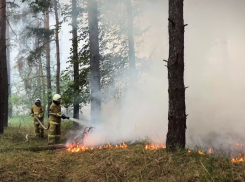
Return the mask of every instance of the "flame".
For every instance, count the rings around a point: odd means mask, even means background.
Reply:
[[[245,158],[243,157],[239,157],[237,158],[233,158],[232,157],[231,162],[236,163],[241,162],[245,162]]]
[[[123,142],[122,144],[114,145],[114,146],[109,143],[106,145],[95,147],[88,147],[84,145],[77,143],[70,143],[67,147],[67,151],[70,152],[75,153],[87,151],[89,150],[90,151],[96,149],[120,149],[129,147]],[[162,144],[145,144],[144,149],[147,150],[152,150],[161,149],[161,148],[165,149],[166,147],[165,145],[161,143]],[[245,157],[242,157],[240,153],[240,157],[232,158],[231,157],[231,162],[234,163],[245,162]],[[211,147],[208,151],[209,154],[214,153],[214,151]],[[206,154],[199,150],[198,149],[198,153],[201,155],[205,155]],[[243,146],[242,144],[236,143],[237,146]],[[188,153],[190,153],[192,152],[189,148],[188,151]],[[32,171],[35,172],[35,170]]]
[[[144,150],[154,150],[162,148],[164,148],[165,150],[166,146],[165,145],[161,143],[162,144],[146,144],[144,148],[146,149]]]
[[[127,148],[127,143],[126,145],[123,141],[123,143],[119,145],[113,146],[109,143],[106,145],[101,146],[94,148],[96,147],[87,147],[81,144],[77,143],[70,143],[67,148],[67,151],[70,152],[74,153],[88,151],[86,150],[91,150],[89,151],[96,149],[106,149],[121,148]]]
[[[202,151],[198,150],[198,153],[201,155],[205,155]]]

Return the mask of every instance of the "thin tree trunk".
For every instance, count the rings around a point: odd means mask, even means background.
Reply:
[[[11,76],[11,70],[10,66],[11,68],[10,53],[10,41],[9,30],[9,26],[7,22],[6,25],[6,37],[7,41],[6,39],[7,48],[6,46],[7,54],[6,52],[7,56],[7,64],[8,80],[8,92],[10,98],[11,95],[11,81],[10,76],[11,78],[10,74]],[[8,115],[11,119],[12,117],[12,107],[13,107],[11,102],[9,101],[8,111]],[[8,126],[8,123],[7,124]]]
[[[74,73],[74,101],[73,105],[74,109],[73,114],[73,118],[75,118],[79,119],[79,68],[78,51],[78,45],[77,28],[77,18],[78,14],[77,7],[77,2],[76,0],[72,0],[72,31],[73,39],[72,37],[73,55]],[[78,126],[77,123],[73,122],[73,126],[76,127]]]
[[[8,79],[7,62],[6,47],[7,49],[6,42],[6,7],[4,9],[4,20],[3,24],[4,28],[4,45],[3,45],[5,53],[4,56],[5,59],[4,64],[4,77],[2,78],[6,78],[4,80],[4,88],[3,86],[4,90],[4,127],[5,129],[8,125],[8,94],[9,90]],[[2,2],[5,3],[6,6],[6,1],[5,0]]]
[[[4,89],[4,113],[5,111],[4,118],[4,128],[7,128],[8,124],[8,106],[9,94],[9,90],[8,73],[8,66],[7,57],[6,52],[7,54],[6,38],[6,8],[5,11],[5,20],[4,22],[5,26],[4,24],[5,32],[5,40],[4,44],[5,50],[5,54],[4,71],[4,77],[7,79],[4,79],[4,86],[5,84]]]
[[[89,30],[90,50],[90,60],[91,80],[91,121],[94,122],[100,122],[101,120],[101,99],[102,99],[100,83],[100,61],[99,46],[98,33],[99,35],[98,28],[98,19],[97,0],[88,0],[87,4],[88,6],[88,10]]]
[[[126,0],[127,12],[127,23],[128,41],[128,50],[129,60],[130,74],[130,78],[132,82],[134,82],[136,78],[136,72],[135,57],[134,40],[134,19],[132,9],[131,0]]]
[[[51,38],[47,37],[46,48],[46,62],[47,78],[47,95],[48,103],[48,107],[47,111],[49,115],[49,109],[52,102],[52,97],[51,93],[52,95],[51,84],[51,79],[50,62],[50,39]],[[45,27],[48,31],[49,29],[49,10],[47,10],[45,17]]]
[[[184,0],[169,0],[169,57],[167,67],[168,67],[169,93],[169,97],[168,126],[167,141],[166,139],[167,150],[174,151],[178,148],[184,148],[185,146],[186,140],[185,136],[186,132],[186,113],[185,96],[184,73],[184,29],[183,10],[183,6]]]
[[[58,15],[57,2],[58,4],[57,0],[54,0],[54,5],[55,17],[56,23],[55,34],[56,50],[57,67],[56,78],[56,93],[60,94],[60,55],[59,40],[59,19]]]
[[[8,110],[8,98],[5,97],[8,97],[8,81],[7,70],[6,51],[6,0],[0,0],[0,44],[0,134],[2,134],[4,129],[4,125],[6,124],[6,118],[7,120],[6,113],[7,115],[6,111]]]
[[[4,93],[6,88],[5,87],[5,79],[8,77],[5,77],[5,73],[4,69],[6,62],[6,42],[5,35],[6,27],[5,29],[6,13],[6,0],[0,0],[0,8],[1,6],[0,13],[0,135],[3,134],[4,120],[4,113],[5,115],[4,108],[4,99],[5,93]]]
[[[42,89],[42,102],[43,106],[46,106],[45,91],[45,79],[44,81],[45,77],[44,79],[43,66],[42,61],[43,60],[39,59],[39,66],[41,81],[42,87],[41,91]]]
[[[45,95],[45,83],[43,69],[43,65],[41,57],[39,58],[38,59],[39,74],[38,85],[40,85],[40,92],[42,92],[42,98],[41,96],[42,102],[42,103],[45,107],[46,106]],[[35,49],[39,47],[39,41],[37,37],[35,39]],[[37,22],[36,28],[39,28],[39,20],[37,17],[36,24]]]

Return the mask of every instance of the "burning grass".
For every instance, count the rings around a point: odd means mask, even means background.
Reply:
[[[29,152],[21,151],[17,153],[15,151],[6,153],[0,153],[0,177],[1,181],[82,181],[86,182],[101,181],[187,181],[191,182],[198,181],[245,181],[245,175],[244,173],[245,167],[243,163],[233,163],[228,159],[206,155],[201,155],[193,150],[190,154],[186,151],[179,151],[175,153],[167,153],[165,149],[151,150],[145,150],[145,144],[141,143],[140,144],[130,145],[125,148],[118,149],[112,148],[104,148],[100,150],[87,150],[82,153],[71,153],[64,150],[37,152]]]
[[[116,145],[112,145],[109,143],[106,145],[99,146],[93,147],[88,147],[82,144],[76,143],[72,143],[68,144],[67,149],[68,152],[72,152],[73,153],[78,152],[82,152],[90,150],[90,151],[96,149],[114,149],[127,148],[127,144],[126,144],[123,142],[122,144]]]
[[[220,157],[218,150],[211,149],[203,150],[189,150],[179,151],[175,153],[167,153],[163,144],[150,144],[140,143],[128,146],[125,142],[120,145],[114,145],[108,144],[103,146],[99,146],[91,148],[83,146],[80,144],[72,144],[68,148],[63,150],[34,152],[18,150],[13,150],[9,152],[4,152],[0,153],[0,181],[81,181],[85,182],[104,181],[168,181],[185,181],[189,182],[200,181],[245,181],[245,164],[242,155],[237,158],[232,159],[228,158]],[[11,125],[5,132],[4,136],[0,140],[1,148],[13,148],[41,146],[46,145],[46,138],[40,141],[30,138],[30,142],[24,142],[25,136],[21,133],[32,132],[32,126],[24,127],[19,127],[15,125]],[[64,134],[67,129],[71,129],[69,124],[64,124],[62,130]],[[75,151],[68,153],[69,148]],[[241,148],[241,144],[233,144]],[[16,139],[17,133],[21,135]]]

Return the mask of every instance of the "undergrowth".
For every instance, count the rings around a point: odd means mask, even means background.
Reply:
[[[0,149],[13,148],[27,147],[44,146],[48,144],[47,141],[48,131],[44,129],[44,138],[42,139],[35,138],[34,127],[32,121],[32,117],[28,116],[18,116],[20,117],[15,117],[10,119],[8,125],[8,127],[4,130],[4,134],[0,136]],[[65,136],[67,132],[73,129],[72,126],[72,122],[70,121],[66,121],[61,123],[61,133],[62,131],[61,139],[61,143],[65,143],[66,139]],[[44,121],[44,124],[47,128],[48,124],[48,120],[46,118]]]
[[[87,182],[104,181],[142,181],[146,182],[150,181],[169,182],[187,182],[208,181],[212,182],[216,181],[225,182],[231,181],[240,182],[245,181],[245,163],[231,163],[230,158],[223,158],[216,155],[201,155],[197,152],[179,151],[175,153],[168,153],[165,149],[151,150],[144,150],[144,143],[139,143],[131,145],[124,149],[107,149],[87,151],[82,153],[70,153],[65,150],[35,152],[25,151],[12,151],[0,153],[0,181],[46,181],[62,181],[66,182],[71,181]],[[10,148],[32,146],[38,146],[47,145],[47,138],[43,140],[36,140],[31,136],[34,134],[31,122],[31,118],[25,117],[23,118],[16,118],[10,121],[9,126],[0,140],[1,148],[9,147]],[[62,123],[63,139],[65,139],[65,133],[72,128],[72,122]],[[25,134],[30,133],[30,138],[29,142],[25,142]],[[19,120],[23,121],[19,127]],[[47,137],[47,133],[44,134]]]

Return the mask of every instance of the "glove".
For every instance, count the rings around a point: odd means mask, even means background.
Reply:
[[[63,114],[61,117],[63,119],[69,119],[69,117],[68,117]]]

